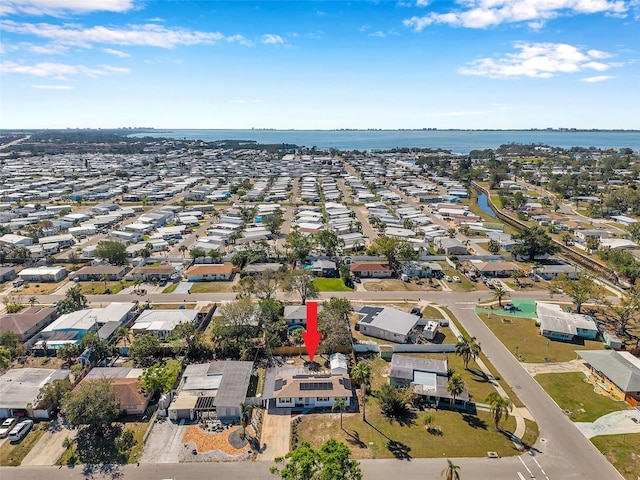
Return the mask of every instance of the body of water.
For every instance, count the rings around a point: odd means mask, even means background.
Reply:
[[[494,218],[498,218],[491,208],[488,204],[488,202],[487,195],[483,193],[478,192],[477,197],[477,203],[480,209],[485,213],[489,215]]]
[[[636,131],[530,131],[508,130],[494,131],[432,130],[428,131],[398,130],[216,130],[187,130],[177,129],[135,134],[133,136],[151,136],[181,139],[210,141],[223,140],[249,140],[264,144],[279,144],[284,143],[323,149],[335,148],[341,150],[383,150],[401,147],[440,148],[465,154],[475,149],[483,149],[496,148],[503,144],[513,143],[524,144],[543,144],[561,148],[582,147],[611,148],[629,148],[640,151],[640,132]]]

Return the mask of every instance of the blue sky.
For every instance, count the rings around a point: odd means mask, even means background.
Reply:
[[[3,0],[0,4],[0,128],[102,128],[146,126],[160,128],[271,128],[292,129],[381,128],[640,128],[640,0],[462,0],[458,2],[415,0],[383,1],[343,1]]]

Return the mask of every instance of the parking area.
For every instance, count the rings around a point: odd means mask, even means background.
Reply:
[[[266,461],[272,461],[277,457],[284,456],[289,450],[290,442],[291,420],[291,409],[286,409],[282,408],[277,410],[271,406],[264,415],[261,436],[262,448],[257,460]]]

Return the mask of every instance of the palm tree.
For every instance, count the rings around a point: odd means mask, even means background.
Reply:
[[[472,358],[475,360],[481,351],[481,347],[479,343],[476,343],[476,337],[467,338],[463,336],[459,340],[455,347],[455,352],[463,358],[465,369],[468,369],[468,365]]]
[[[460,467],[454,464],[451,460],[447,459],[448,464],[446,468],[441,471],[440,476],[446,480],[460,480],[460,475],[458,471]]]
[[[451,405],[453,405],[455,410],[455,401],[457,397],[463,392],[465,388],[465,384],[463,379],[461,375],[455,372],[450,378],[447,384],[447,390],[451,395]]]
[[[240,405],[240,421],[243,429],[243,433],[242,437],[245,438],[246,436],[246,427],[250,424],[253,407],[252,405],[241,402]]]
[[[487,396],[485,400],[491,407],[491,411],[493,418],[494,426],[496,430],[499,430],[499,424],[502,419],[506,420],[509,416],[509,411],[513,409],[513,404],[509,398],[503,397],[497,392],[492,392]]]
[[[130,343],[129,335],[129,331],[130,330],[125,327],[119,327],[116,331],[114,335],[115,342],[116,346],[120,340],[122,340],[124,344],[125,348],[129,342]]]
[[[180,253],[182,253],[183,258],[185,257],[185,253],[188,249],[188,247],[184,245],[180,245],[180,247],[178,249]]]
[[[360,383],[361,389],[363,408],[363,421],[366,421],[366,393],[367,387],[370,381],[371,375],[371,366],[367,363],[363,361],[359,361],[352,371],[352,376],[356,382]]]
[[[104,287],[104,292],[106,292],[107,288],[107,282],[109,279],[108,275],[104,274],[103,274],[100,279],[101,282],[102,280]]]
[[[38,304],[38,300],[37,297],[33,296],[31,296],[30,298],[29,296],[28,302],[32,308],[37,302]]]
[[[299,356],[302,357],[301,352],[301,347],[304,342],[304,340],[302,336],[302,329],[295,329],[292,334],[293,341],[299,348]]]
[[[343,430],[343,413],[346,408],[346,403],[344,399],[344,398],[339,397],[334,400],[334,403],[332,407],[332,411],[336,410],[337,408],[340,412],[340,429]]]
[[[502,287],[497,287],[493,292],[493,297],[498,300],[500,308],[501,306],[502,308],[502,299],[509,296],[509,292]]]

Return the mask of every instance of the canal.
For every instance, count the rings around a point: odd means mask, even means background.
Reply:
[[[488,204],[488,199],[486,194],[479,192],[477,194],[476,201],[480,209],[485,213],[489,215],[494,218],[498,218],[491,208]]]

